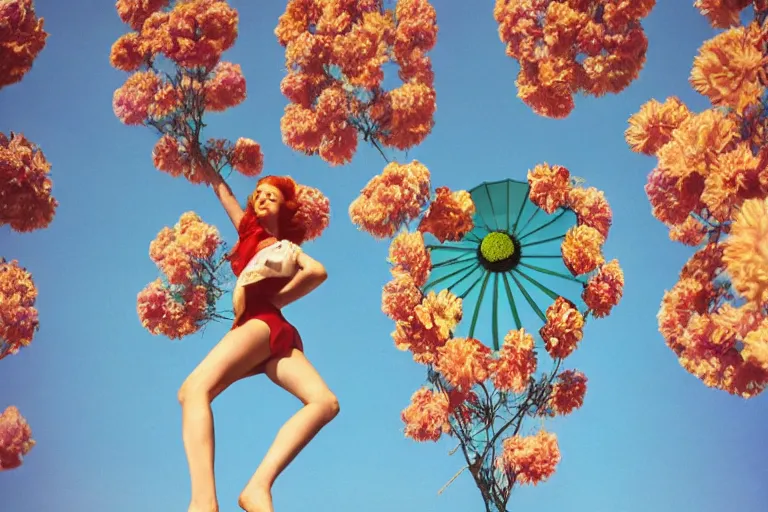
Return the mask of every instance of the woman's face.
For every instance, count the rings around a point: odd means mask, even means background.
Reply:
[[[253,207],[257,217],[263,219],[274,218],[276,219],[284,200],[283,196],[279,189],[267,183],[263,183],[258,185],[252,199],[253,203]]]

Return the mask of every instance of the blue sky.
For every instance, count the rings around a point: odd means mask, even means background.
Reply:
[[[229,328],[221,323],[178,343],[150,335],[137,321],[135,294],[158,275],[148,256],[149,243],[163,226],[175,224],[182,212],[193,210],[218,227],[230,243],[236,235],[211,191],[154,170],[150,154],[156,137],[149,129],[123,126],[112,113],[111,96],[127,75],[109,67],[109,46],[126,30],[110,1],[35,2],[50,34],[47,46],[23,82],[0,91],[0,132],[19,131],[40,145],[51,162],[55,197],[62,203],[50,229],[22,235],[0,228],[0,255],[26,265],[38,285],[41,328],[31,347],[1,362],[0,409],[15,403],[29,420],[38,443],[20,469],[0,475],[4,512],[87,511],[146,512],[187,510],[188,484],[176,391],[186,375]],[[715,33],[689,1],[660,2],[644,24],[650,40],[648,61],[638,80],[620,96],[577,98],[574,114],[561,122],[537,117],[515,97],[516,63],[505,56],[492,15],[493,3],[436,1],[440,35],[433,55],[438,103],[435,130],[423,144],[409,153],[432,169],[433,185],[469,189],[481,182],[509,178],[524,180],[527,170],[542,161],[564,165],[605,192],[614,209],[614,225],[604,252],[620,260],[626,275],[625,298],[611,317],[590,324],[580,349],[567,362],[589,376],[586,404],[579,412],[547,424],[558,436],[563,457],[556,474],[542,486],[517,489],[510,503],[511,509],[563,510],[571,512],[765,511],[768,486],[765,396],[746,401],[709,388],[683,370],[657,331],[656,316],[663,291],[671,287],[691,250],[668,241],[666,229],[653,218],[642,186],[655,160],[630,152],[623,138],[627,118],[648,99],[677,95],[696,111],[708,105],[686,82],[699,45]],[[241,64],[248,83],[248,99],[240,107],[209,118],[212,137],[252,137],[263,145],[267,173],[285,173],[322,190],[332,199],[332,222],[324,237],[304,248],[327,266],[330,278],[316,293],[286,309],[286,316],[302,331],[308,356],[340,398],[342,412],[279,479],[274,490],[276,510],[464,512],[483,508],[471,478],[464,474],[439,497],[437,492],[463,464],[450,441],[421,445],[404,438],[399,414],[424,379],[424,370],[392,345],[392,323],[380,311],[381,286],[388,280],[387,243],[375,241],[351,225],[346,209],[372,175],[382,172],[383,161],[373,149],[361,146],[352,164],[337,169],[294,152],[282,144],[278,123],[286,101],[278,91],[285,57],[272,32],[284,3],[231,1],[240,13],[240,38],[225,59]],[[216,401],[217,467],[221,512],[236,511],[236,498],[280,426],[298,407],[298,402],[262,377],[236,384]],[[241,198],[250,192],[255,182],[237,175],[230,183]]]

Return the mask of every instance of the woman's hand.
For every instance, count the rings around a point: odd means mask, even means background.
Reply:
[[[202,153],[199,145],[195,143],[188,147],[189,153],[196,165],[196,170],[200,172],[205,182],[213,188],[214,192],[221,203],[236,229],[238,229],[241,220],[244,214],[244,211],[237,200],[229,186],[207,158]]]
[[[294,277],[278,292],[271,299],[273,305],[280,309],[308,294],[322,284],[327,278],[327,273],[324,266],[306,254],[307,253],[300,252],[297,258],[297,264],[298,270]]]
[[[218,172],[213,167],[211,163],[202,153],[201,149],[197,143],[194,143],[188,146],[188,151],[196,171],[200,173],[204,181],[208,184],[212,186],[222,179]]]

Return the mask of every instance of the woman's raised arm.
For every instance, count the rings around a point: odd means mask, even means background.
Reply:
[[[237,200],[228,184],[226,182],[207,160],[203,159],[203,165],[205,166],[206,178],[221,203],[236,229],[239,229],[239,225],[241,220],[244,215],[244,211]]]

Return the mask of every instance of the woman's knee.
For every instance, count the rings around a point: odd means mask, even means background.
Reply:
[[[333,393],[329,392],[321,395],[311,402],[321,407],[324,411],[326,420],[329,421],[333,420],[340,412],[340,406],[337,397]]]
[[[177,396],[179,403],[183,406],[191,401],[206,401],[210,403],[215,396],[214,391],[203,385],[192,378],[188,378],[181,386],[178,391]]]

